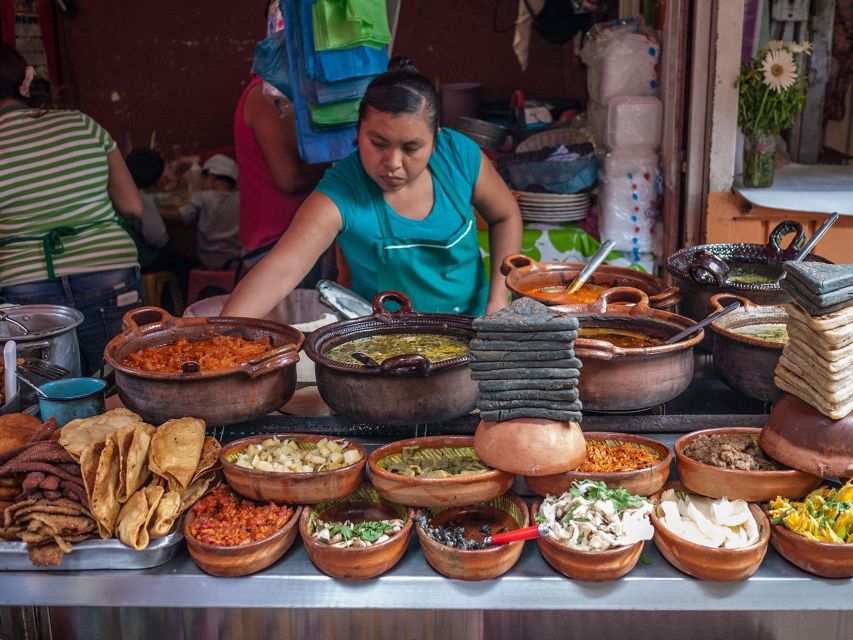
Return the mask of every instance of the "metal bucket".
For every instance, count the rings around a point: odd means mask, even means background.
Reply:
[[[71,376],[81,376],[80,350],[75,329],[83,322],[83,314],[78,310],[68,307],[57,305],[37,305],[16,305],[2,307],[6,317],[0,321],[0,349],[9,338],[16,341],[18,357],[40,359],[67,369]]]

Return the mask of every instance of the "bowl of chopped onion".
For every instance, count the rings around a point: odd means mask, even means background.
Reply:
[[[356,490],[362,482],[364,467],[367,461],[367,451],[363,445],[340,438],[309,434],[293,434],[288,433],[250,436],[225,445],[219,453],[226,481],[240,495],[256,500],[296,504],[313,504],[346,496]]]
[[[408,545],[414,515],[412,509],[386,500],[368,483],[364,483],[359,489],[347,496],[305,508],[299,522],[300,533],[309,557],[318,569],[335,578],[352,579],[364,579],[376,577],[389,570],[401,559]]]
[[[672,456],[668,446],[649,438],[630,434],[603,432],[585,432],[586,458],[578,468],[572,471],[544,476],[525,476],[525,480],[532,490],[542,496],[559,495],[568,490],[575,480],[589,479],[603,482],[611,489],[624,489],[635,495],[649,496],[661,490],[669,474]]]

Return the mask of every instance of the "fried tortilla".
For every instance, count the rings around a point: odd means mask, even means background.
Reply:
[[[174,491],[168,491],[162,497],[159,502],[148,527],[149,538],[153,540],[164,537],[169,533],[180,514],[181,500],[181,494]]]
[[[90,510],[97,522],[100,536],[105,539],[112,538],[120,506],[117,497],[119,459],[115,439],[109,437],[105,442],[98,461],[89,501]]]
[[[196,473],[205,440],[205,422],[201,419],[187,417],[168,421],[158,427],[152,438],[149,456],[149,469],[157,475],[166,479],[170,491],[180,495],[188,487]]]
[[[117,495],[118,502],[124,504],[139,489],[146,483],[150,476],[150,472],[147,464],[151,439],[155,431],[153,426],[140,422],[121,428],[109,436],[115,438],[119,456],[119,473]]]
[[[150,539],[148,531],[149,524],[164,493],[163,488],[158,486],[147,486],[133,493],[123,506],[119,514],[116,526],[116,534],[123,543],[137,550],[142,550],[148,547]]]
[[[210,437],[205,437],[198,463],[192,479],[194,481],[209,470],[218,466],[219,462],[219,454],[221,449],[221,445],[216,438]]]
[[[109,434],[125,426],[143,421],[140,416],[124,408],[117,408],[95,417],[72,420],[60,430],[59,442],[75,460],[79,461],[82,453],[85,448],[93,443],[105,440]]]
[[[194,479],[188,488],[181,494],[180,501],[180,513],[184,512],[211,489],[219,485],[218,474],[216,470],[210,470]]]
[[[42,426],[42,422],[37,417],[22,413],[11,413],[13,414],[0,415],[0,452],[14,449],[23,445],[28,442],[29,438],[40,430]]]

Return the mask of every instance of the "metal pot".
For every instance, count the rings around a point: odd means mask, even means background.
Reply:
[[[540,289],[549,287],[564,288],[570,284],[585,265],[581,263],[541,263],[521,254],[507,256],[502,262],[501,271],[506,277],[507,287],[517,295],[529,297],[548,305],[556,305],[569,304],[561,291],[550,293],[543,293]],[[671,309],[680,301],[681,295],[677,287],[668,287],[661,279],[650,274],[626,268],[607,265],[601,265],[588,280],[589,284],[604,285],[610,287],[633,287],[645,292],[649,299],[650,306],[659,309]]]
[[[417,312],[412,309],[410,299],[396,290],[378,293],[373,301],[373,315],[328,325],[313,332],[306,342],[305,353],[315,363],[317,384],[321,397],[336,412],[364,421],[383,424],[398,425],[445,420],[466,414],[475,408],[478,396],[478,385],[470,376],[467,355],[436,363],[416,354],[408,354],[391,357],[376,366],[342,363],[326,358],[323,354],[339,344],[374,335],[401,333],[427,333],[457,336],[469,339],[473,337],[472,317],[468,316]],[[401,305],[398,311],[388,311],[384,305],[389,300]]]
[[[787,323],[788,315],[783,305],[756,305],[746,298],[734,294],[724,293],[711,296],[711,312],[718,311],[735,300],[742,304],[739,308],[711,323],[710,327],[714,335],[713,356],[714,365],[723,381],[732,388],[748,396],[767,402],[774,402],[782,394],[774,382],[774,373],[785,344],[736,333],[734,329],[752,325],[772,323]]]
[[[71,376],[81,376],[80,350],[75,329],[82,323],[84,318],[81,312],[73,308],[57,305],[19,305],[4,307],[0,313],[0,351],[9,339],[15,340],[19,358],[34,358],[55,364],[68,370]]]
[[[766,283],[746,283],[734,282],[729,279],[731,262],[740,262],[761,265],[782,275],[782,263],[795,257],[806,241],[802,225],[795,221],[784,221],[774,228],[766,245],[741,243],[709,244],[681,249],[668,257],[665,268],[673,277],[683,296],[680,308],[681,313],[695,320],[705,318],[711,296],[720,293],[732,293],[746,296],[755,304],[782,304],[791,300],[790,296],[781,289],[778,282]],[[784,237],[795,232],[795,237],[786,248],[782,248],[781,243]],[[811,254],[805,260],[827,263],[827,259]]]
[[[640,348],[623,348],[603,340],[580,337],[575,340],[575,355],[583,362],[578,384],[580,398],[585,409],[597,411],[633,411],[649,408],[673,399],[683,392],[690,384],[694,370],[693,347],[701,341],[704,335],[701,331],[675,344]],[[589,305],[561,305],[556,309],[579,317],[581,328],[603,328],[631,330],[666,339],[695,323],[688,318],[649,307],[649,297],[642,291],[628,287],[617,287],[603,292],[599,299]]]
[[[271,321],[245,318],[216,317],[208,318],[177,318],[156,307],[142,307],[129,311],[123,318],[125,331],[111,340],[105,348],[105,361],[114,367],[119,395],[127,408],[139,414],[148,422],[159,424],[169,419],[190,416],[200,418],[212,425],[225,425],[260,417],[285,404],[295,392],[297,354],[303,341],[303,334],[292,327]],[[145,372],[122,364],[126,357],[144,348],[171,344],[181,336],[192,342],[211,338],[217,335],[232,335],[251,340],[270,335],[275,348],[259,357],[235,367],[213,371],[170,373]]]

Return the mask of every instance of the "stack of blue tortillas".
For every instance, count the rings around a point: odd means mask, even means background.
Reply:
[[[478,336],[470,342],[470,366],[473,379],[478,381],[479,389],[478,407],[482,421],[497,422],[522,418],[540,418],[565,422],[580,423],[582,406],[578,396],[578,379],[581,362],[574,356],[574,343],[579,325],[577,318],[557,311],[529,298],[520,298],[495,314],[475,319],[472,324]]]
[[[796,396],[833,420],[844,418],[853,411],[853,264],[841,265],[785,262],[786,277],[780,281],[780,286],[793,297],[793,302],[786,305],[789,341],[784,348],[775,372],[775,382],[777,387]]]

